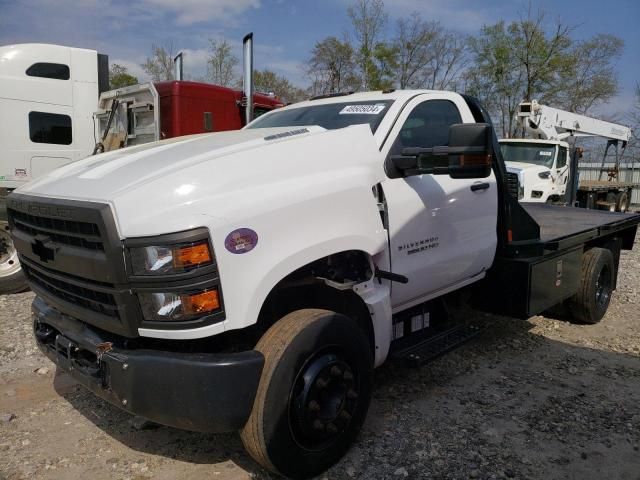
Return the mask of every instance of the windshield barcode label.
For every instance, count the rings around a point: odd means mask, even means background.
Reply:
[[[340,115],[347,114],[360,114],[377,115],[381,113],[385,108],[385,104],[376,104],[374,105],[349,105],[344,107],[339,113]]]

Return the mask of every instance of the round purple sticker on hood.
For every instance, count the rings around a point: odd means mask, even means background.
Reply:
[[[254,249],[258,242],[258,236],[256,232],[248,228],[239,228],[229,233],[225,240],[225,248],[230,252],[234,254],[244,254]]]

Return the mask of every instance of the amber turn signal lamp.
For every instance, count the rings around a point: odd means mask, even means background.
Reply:
[[[220,308],[220,303],[218,289],[212,290],[192,295],[182,295],[183,309],[185,314],[199,314],[212,312]]]
[[[175,269],[183,269],[212,262],[212,256],[209,247],[208,242],[203,242],[188,246],[180,247],[174,251],[173,261]]]

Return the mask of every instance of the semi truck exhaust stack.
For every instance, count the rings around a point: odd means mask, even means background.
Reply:
[[[179,81],[183,80],[183,52],[179,52],[174,58],[174,79]]]
[[[248,33],[243,40],[243,68],[244,72],[243,79],[244,89],[244,95],[246,99],[245,119],[247,124],[251,122],[253,118],[253,95],[254,91],[253,86],[253,33]]]

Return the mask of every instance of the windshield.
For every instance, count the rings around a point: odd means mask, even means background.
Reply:
[[[520,162],[533,164],[552,168],[554,160],[556,145],[544,145],[532,143],[501,143],[501,149],[502,155],[505,161]]]
[[[258,119],[250,125],[248,129],[296,126],[320,126],[328,130],[337,129],[360,124],[369,124],[374,133],[393,101],[382,101],[349,102],[313,105],[304,107],[278,110]]]

